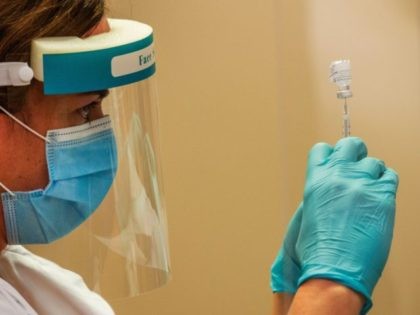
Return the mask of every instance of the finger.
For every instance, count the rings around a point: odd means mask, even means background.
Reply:
[[[271,285],[273,292],[285,292],[294,293],[297,289],[297,281],[300,276],[300,268],[297,262],[297,259],[294,247],[296,243],[299,233],[301,224],[303,208],[303,203],[301,203],[289,223],[283,245],[271,268]]]
[[[399,177],[397,173],[392,169],[387,167],[383,174],[379,179],[379,180],[382,184],[387,185],[388,189],[392,191],[394,194],[397,191],[399,183]]]
[[[284,242],[287,251],[292,251],[298,237],[301,225],[303,209],[303,202],[301,202],[298,208],[295,212],[293,216],[288,225],[286,234]]]
[[[363,159],[358,162],[358,170],[360,170],[365,173],[369,174],[370,177],[374,179],[379,179],[384,173],[386,169],[385,163],[382,161],[378,159],[370,157],[368,157]]]
[[[355,162],[361,160],[367,156],[367,148],[364,142],[360,138],[354,137],[342,138],[338,143],[337,143],[331,156],[332,159],[351,161]]]
[[[326,143],[316,143],[312,148],[309,153],[308,158],[308,167],[315,166],[317,166],[323,164],[333,151],[333,147],[330,145]]]

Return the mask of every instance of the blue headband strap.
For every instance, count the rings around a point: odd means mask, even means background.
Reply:
[[[44,94],[49,95],[72,94],[104,90],[115,87],[126,85],[147,79],[154,74],[156,70],[153,46],[153,34],[141,40],[122,46],[100,50],[85,52],[61,54],[47,54],[43,56],[44,74]]]

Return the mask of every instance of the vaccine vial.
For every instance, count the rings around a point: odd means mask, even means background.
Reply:
[[[337,85],[338,89],[337,94],[338,99],[344,99],[349,98],[353,96],[350,87],[352,78],[351,73],[351,65],[350,60],[339,60],[331,63],[330,68],[330,80]]]
[[[349,107],[347,103],[347,99],[353,96],[352,92],[350,87],[352,78],[351,73],[351,65],[350,60],[338,60],[332,62],[330,66],[330,80],[338,86],[337,95],[338,99],[344,99],[343,110],[343,130],[342,134],[344,138],[350,136],[350,131],[351,127],[350,122]]]

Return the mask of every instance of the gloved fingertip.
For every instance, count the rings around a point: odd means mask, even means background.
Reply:
[[[366,157],[368,153],[368,150],[366,145],[362,139],[357,137],[348,137],[342,139],[338,141],[334,148],[334,152],[333,152],[332,156],[337,159],[341,159],[351,161],[358,161]]]
[[[321,164],[330,156],[334,149],[332,146],[327,143],[325,143],[321,142],[314,145],[311,149],[308,156],[308,166],[316,166]]]
[[[384,161],[375,158],[369,157],[367,157],[362,159],[358,162],[357,167],[366,173],[370,174],[371,178],[376,179],[377,179],[381,178],[386,170],[386,167]]]
[[[381,181],[386,181],[391,183],[398,187],[399,183],[399,176],[397,172],[394,169],[390,168],[386,168],[381,178],[380,177]]]

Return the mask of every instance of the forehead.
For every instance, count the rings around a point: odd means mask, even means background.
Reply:
[[[110,26],[107,17],[103,17],[99,23],[86,33],[83,37],[85,38],[91,36],[96,35],[110,31]]]

